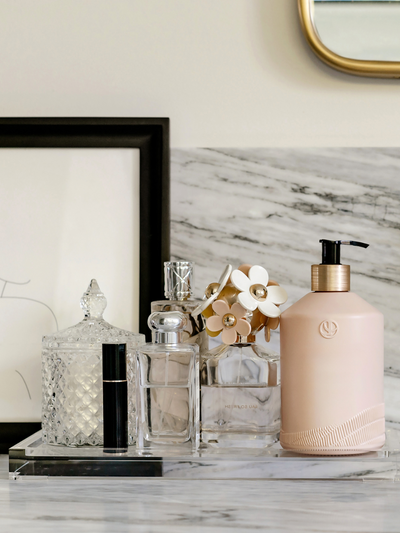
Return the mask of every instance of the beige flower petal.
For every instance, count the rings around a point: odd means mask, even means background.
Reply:
[[[278,327],[280,322],[280,318],[278,317],[274,317],[276,318],[269,318],[268,321],[267,325],[269,329],[276,330]]]
[[[223,343],[226,344],[232,344],[236,342],[237,334],[235,329],[233,328],[225,328],[227,329],[223,329],[221,338]]]
[[[206,325],[209,330],[214,332],[219,331],[221,331],[223,327],[222,321],[222,317],[217,315],[215,316],[209,317],[206,321]]]
[[[222,300],[216,300],[212,305],[214,312],[221,316],[221,317],[230,312],[230,308],[227,302],[226,301],[221,299]]]
[[[251,264],[243,264],[238,267],[238,270],[242,271],[247,277],[249,272],[249,271],[252,266]]]
[[[266,342],[270,342],[271,335],[270,333],[270,329],[267,325],[264,330],[265,338]]]
[[[219,330],[215,332],[210,331],[207,327],[206,329],[207,335],[213,338],[213,337],[217,337],[220,333],[220,330]]]
[[[246,312],[246,309],[243,308],[240,304],[241,303],[236,302],[231,306],[231,310],[230,311],[237,319],[241,319],[245,316]]]
[[[251,327],[249,323],[245,320],[243,319],[239,319],[235,327],[238,334],[242,336],[247,336],[249,335],[251,331]]]

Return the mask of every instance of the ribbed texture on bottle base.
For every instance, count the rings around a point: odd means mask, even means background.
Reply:
[[[293,451],[297,451],[301,453],[324,453],[329,452],[354,453],[366,451],[371,449],[367,444],[377,440],[380,442],[379,447],[383,446],[385,433],[384,404],[379,405],[366,409],[339,426],[327,426],[301,432],[289,433],[281,430],[280,435],[280,441],[283,448]]]

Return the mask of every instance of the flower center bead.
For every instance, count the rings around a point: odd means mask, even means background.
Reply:
[[[235,326],[237,324],[237,320],[236,317],[232,314],[231,313],[227,313],[227,314],[223,316],[222,321],[223,325],[227,328],[231,328]]]
[[[260,284],[255,284],[250,287],[250,293],[252,297],[258,301],[266,301],[268,292],[266,287]]]
[[[206,300],[212,296],[218,291],[219,287],[219,283],[215,282],[208,285],[205,291]]]

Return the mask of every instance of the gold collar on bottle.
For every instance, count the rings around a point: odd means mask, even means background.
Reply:
[[[311,290],[318,292],[343,292],[350,291],[350,265],[340,265],[320,264],[311,266]]]

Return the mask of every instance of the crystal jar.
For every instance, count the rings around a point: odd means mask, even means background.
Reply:
[[[81,298],[81,306],[85,314],[84,319],[77,325],[43,338],[42,347],[42,431],[44,443],[70,446],[103,445],[103,402],[102,379],[102,343],[127,343],[128,412],[128,426],[129,444],[134,444],[136,439],[135,363],[134,356],[137,347],[145,342],[144,335],[132,333],[115,327],[106,322],[102,316],[107,304],[106,298],[100,289],[96,280],[92,280],[87,290]]]

